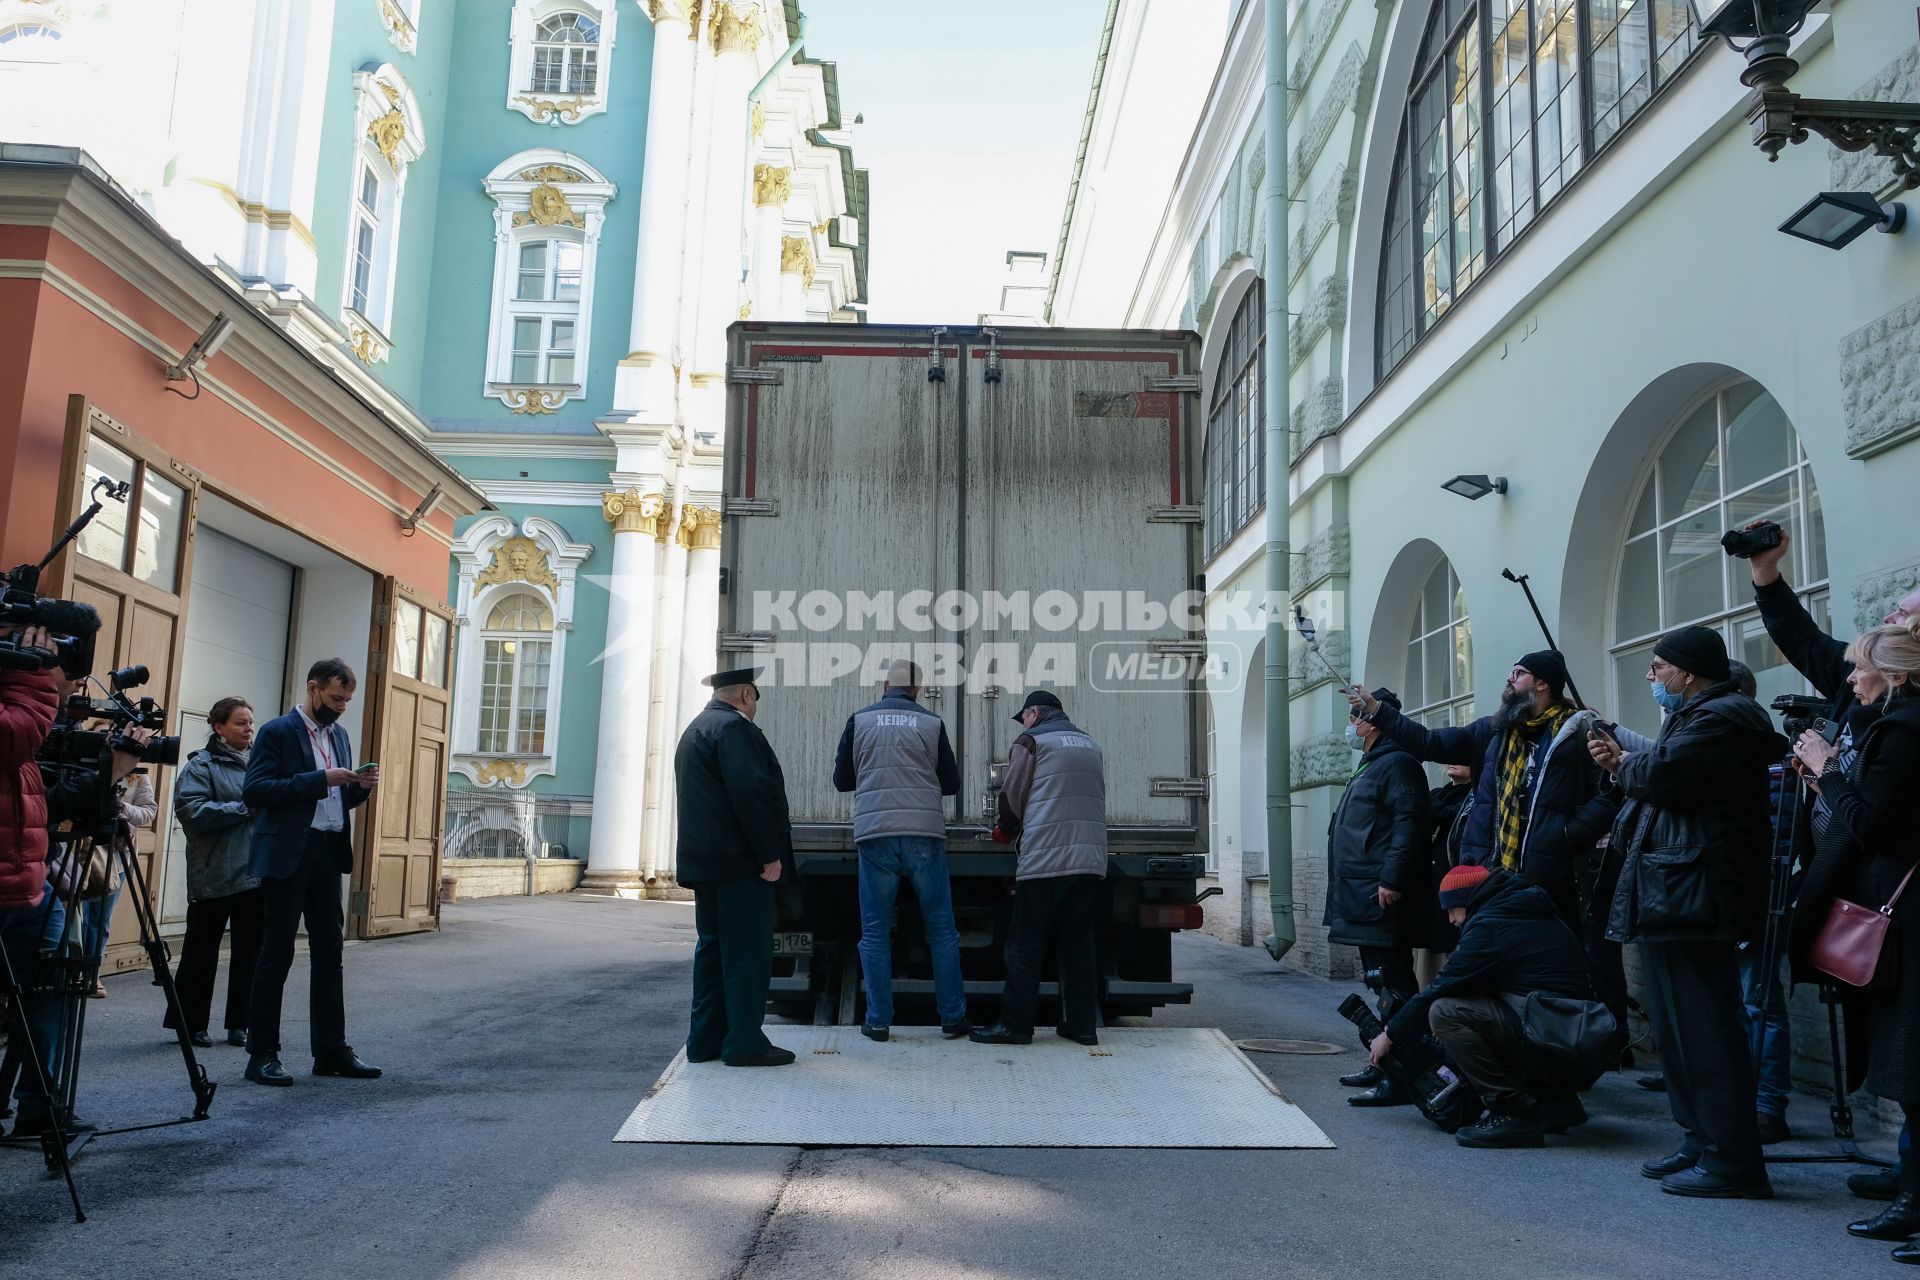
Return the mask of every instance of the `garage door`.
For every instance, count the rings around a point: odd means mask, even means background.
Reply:
[[[185,754],[203,745],[209,732],[205,718],[213,703],[226,696],[244,697],[252,706],[260,724],[285,711],[287,657],[295,578],[295,568],[203,523],[197,531],[186,621],[186,638],[177,723]],[[161,917],[168,921],[184,921],[186,905],[184,858],[169,856]],[[170,853],[184,847],[184,832],[171,820],[168,827]]]

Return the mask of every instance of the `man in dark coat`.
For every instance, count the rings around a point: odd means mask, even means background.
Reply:
[[[1512,667],[1498,711],[1462,727],[1430,728],[1378,703],[1359,689],[1349,690],[1348,699],[1359,714],[1422,761],[1467,766],[1477,771],[1475,802],[1461,840],[1461,862],[1507,871],[1544,888],[1571,927],[1580,927],[1579,884],[1598,841],[1607,833],[1619,802],[1603,791],[1599,772],[1584,749],[1583,734],[1593,718],[1562,697],[1569,675],[1559,652],[1545,650],[1525,655]]]
[[[1623,858],[1607,931],[1616,941],[1641,943],[1647,971],[1649,1012],[1666,1068],[1668,1099],[1684,1140],[1673,1154],[1641,1166],[1671,1194],[1720,1198],[1769,1198],[1771,1194],[1755,1120],[1756,1090],[1738,974],[1737,942],[1757,936],[1762,926],[1770,857],[1768,766],[1784,754],[1786,743],[1757,703],[1735,687],[1723,638],[1716,630],[1693,625],[1668,633],[1656,644],[1647,678],[1667,717],[1651,749],[1628,753],[1604,730],[1590,736],[1589,750],[1625,798],[1610,839]]]
[[[761,1029],[770,985],[773,935],[776,922],[775,884],[791,859],[791,833],[783,773],[769,742],[753,722],[760,699],[752,668],[717,673],[701,681],[714,689],[714,697],[683,732],[675,756],[678,807],[677,876],[695,895],[696,942],[690,1031],[685,1048],[689,1062],[723,1061],[727,1066],[777,1066],[794,1062],[793,1052],[773,1046]]]
[[[1597,998],[1581,943],[1560,918],[1545,891],[1507,873],[1464,864],[1443,876],[1437,897],[1460,932],[1458,942],[1435,981],[1402,1006],[1369,1048],[1376,1065],[1395,1042],[1413,1043],[1430,1030],[1485,1101],[1489,1112],[1486,1122],[1461,1129],[1455,1136],[1462,1147],[1541,1147],[1544,1134],[1577,1126],[1588,1118],[1575,1095],[1580,1082],[1566,1078],[1529,1045],[1521,1028],[1527,997],[1538,991],[1587,1001]]]
[[[1328,885],[1324,918],[1330,942],[1358,946],[1367,987],[1381,995],[1382,1017],[1415,994],[1418,985],[1412,968],[1412,948],[1427,941],[1428,910],[1424,896],[1432,891],[1427,867],[1428,803],[1426,777],[1415,757],[1355,714],[1347,729],[1349,744],[1364,751],[1329,822]],[[1386,1106],[1410,1103],[1404,1092],[1370,1070],[1341,1080],[1351,1087],[1372,1086],[1347,1100],[1354,1106]],[[1398,708],[1399,698],[1384,687],[1370,695],[1377,704]]]

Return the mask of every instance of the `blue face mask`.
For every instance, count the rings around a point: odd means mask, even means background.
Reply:
[[[1350,749],[1357,750],[1364,750],[1365,744],[1361,738],[1356,725],[1350,722],[1345,727],[1345,742]]]
[[[1670,691],[1658,681],[1650,682],[1651,696],[1664,712],[1670,713],[1678,710],[1685,700],[1685,694]]]

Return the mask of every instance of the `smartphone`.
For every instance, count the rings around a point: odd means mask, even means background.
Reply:
[[[378,772],[380,765],[376,762],[365,762],[356,769],[356,772],[361,773]]]
[[[1835,743],[1841,731],[1841,725],[1821,717],[1814,720],[1811,727],[1813,731],[1829,744]]]

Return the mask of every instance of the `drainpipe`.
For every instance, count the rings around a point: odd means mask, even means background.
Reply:
[[[1266,784],[1265,793],[1269,891],[1274,931],[1264,944],[1277,961],[1295,945],[1290,767],[1290,699],[1287,668],[1287,618],[1290,592],[1289,501],[1288,233],[1287,228],[1287,0],[1265,0],[1265,171],[1262,195],[1266,227],[1265,313],[1265,552],[1267,613],[1265,647]]]

